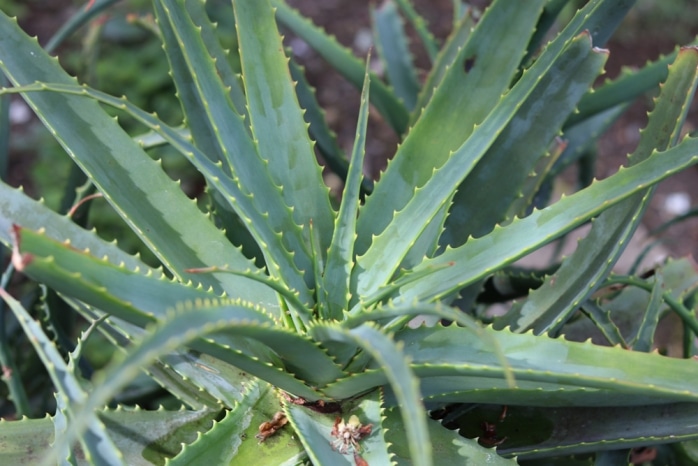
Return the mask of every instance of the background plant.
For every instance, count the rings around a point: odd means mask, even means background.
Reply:
[[[495,2],[471,32],[472,16],[456,14],[454,34],[444,45],[423,88],[396,81],[412,76],[396,6],[388,2],[375,12],[380,51],[388,65],[392,88],[364,71],[364,65],[282,3],[234,1],[242,79],[235,75],[200,2],[164,0],[153,3],[186,120],[185,128],[173,128],[129,102],[76,84],[5,16],[0,47],[3,71],[97,188],[164,265],[156,270],[3,184],[1,238],[13,248],[13,264],[25,274],[57,291],[63,300],[92,324],[65,361],[45,332],[5,291],[2,296],[35,346],[57,388],[57,410],[53,418],[2,424],[2,433],[16,445],[54,436],[53,458],[111,463],[160,462],[244,461],[385,464],[391,459],[431,465],[433,451],[457,461],[512,463],[443,426],[480,427],[484,443],[499,444],[499,454],[533,458],[693,439],[695,408],[693,333],[698,327],[691,309],[696,274],[685,261],[655,269],[652,277],[609,277],[610,268],[640,219],[650,185],[695,162],[697,141],[677,137],[695,86],[697,54],[691,47],[585,95],[606,59],[600,47],[633,2],[591,1],[539,54],[540,32],[565,2],[532,1],[513,9],[504,1]],[[552,178],[562,166],[578,159],[589,135],[597,134],[631,97],[666,77],[666,63],[674,61],[659,100],[629,167],[541,210]],[[270,6],[278,7],[276,18],[307,40],[365,90],[350,164],[338,153],[314,103],[293,65],[290,74]],[[122,110],[153,132],[146,137],[176,149],[206,177],[210,200],[203,214],[133,139],[94,101]],[[369,99],[404,140],[376,186],[361,182]],[[588,240],[550,276],[508,268],[513,262],[598,215]],[[125,392],[141,368],[189,407],[187,411],[97,410]],[[669,309],[680,315],[686,327],[683,360],[650,354],[658,317]],[[88,380],[78,366],[83,344],[95,329],[126,352]],[[332,209],[307,129],[328,163],[347,178],[339,210]],[[504,302],[530,288],[538,288],[491,327],[480,326],[472,316],[489,321],[487,303]],[[593,326],[616,348],[549,338],[545,333],[588,335]],[[436,48],[407,2],[397,2],[431,50]],[[454,323],[412,328],[407,322],[423,314]],[[563,424],[572,415],[588,428],[563,437]],[[628,452],[596,454],[599,462],[627,456]],[[632,426],[621,438],[609,418]],[[609,288],[600,301],[590,299],[596,290],[616,284],[625,288]],[[118,426],[137,422],[140,427],[126,435]],[[654,420],[670,415],[673,421],[662,430]],[[425,416],[424,407],[444,418],[443,423]],[[355,442],[339,439],[348,428]],[[83,452],[69,449],[77,438]],[[554,139],[562,131],[567,144]]]

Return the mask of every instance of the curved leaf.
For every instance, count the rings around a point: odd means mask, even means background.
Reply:
[[[426,424],[426,418],[418,388],[418,381],[414,376],[407,361],[404,357],[400,346],[395,344],[386,334],[372,326],[364,324],[350,330],[339,327],[326,325],[319,325],[312,327],[311,331],[314,337],[322,341],[336,341],[361,347],[382,367],[400,405],[404,428],[407,435],[411,458],[415,465],[423,465],[427,466],[433,464],[432,451]]]
[[[80,97],[54,93],[34,93],[23,96],[53,134],[129,225],[175,276],[181,277],[184,268],[208,266],[224,257],[239,268],[247,268],[250,263],[204,216],[197,207],[145,152],[141,149],[97,103]],[[15,85],[19,86],[39,81],[75,85],[76,81],[68,76],[41,48],[36,41],[27,37],[13,20],[0,13],[0,27],[3,31],[0,41],[0,67]],[[243,277],[209,275],[197,277],[201,284],[255,301],[263,301],[275,307],[275,295],[266,288]]]
[[[266,167],[276,185],[282,188],[281,192],[286,203],[291,208],[294,221],[304,229],[306,240],[309,244],[311,222],[320,239],[321,251],[323,255],[329,246],[334,224],[334,213],[329,202],[329,190],[322,180],[320,167],[316,160],[314,152],[291,79],[288,64],[269,0],[259,0],[254,2],[244,1],[233,1],[240,51],[240,56],[252,132],[255,138],[261,158],[265,161]]]

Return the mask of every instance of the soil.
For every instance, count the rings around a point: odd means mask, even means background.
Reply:
[[[353,140],[359,97],[358,91],[345,81],[311,50],[303,47],[289,35],[287,41],[297,53],[299,60],[306,68],[309,81],[316,87],[319,101],[326,110],[328,121],[337,134],[341,146],[346,150],[350,150]],[[366,39],[370,37],[369,3],[377,3],[366,0],[287,0],[319,25],[336,36],[339,42],[352,47],[359,57],[367,55]],[[632,152],[639,137],[638,131],[646,123],[646,113],[651,105],[651,99],[643,98],[631,108],[611,129],[599,143],[597,177],[603,178],[613,173],[624,163],[626,154]],[[631,42],[614,39],[607,47],[611,53],[606,68],[608,77],[615,77],[623,66],[639,66],[663,53],[672,52],[675,43],[664,36],[647,30],[648,34],[634,35]],[[650,231],[674,216],[667,201],[677,193],[684,193],[692,206],[698,206],[698,168],[692,167],[660,184],[643,221],[645,228]],[[32,1],[26,3],[31,12],[21,22],[22,27],[45,43],[76,8],[69,0],[57,0],[52,2]],[[376,178],[384,165],[387,157],[394,152],[398,139],[379,117],[372,116],[369,130],[366,173]],[[665,246],[673,256],[694,255],[698,254],[698,217],[672,227],[663,236]],[[414,0],[414,4],[417,10],[424,15],[435,36],[440,39],[446,37],[450,28],[452,0]],[[26,181],[26,171],[30,168],[25,154],[15,154],[10,170],[10,181],[15,185]],[[698,127],[698,110],[694,102],[686,125],[688,132]],[[417,66],[424,69],[427,63],[424,52],[415,45],[413,49]],[[488,1],[473,1],[474,6],[483,7]],[[691,32],[691,36],[698,34],[698,20]]]

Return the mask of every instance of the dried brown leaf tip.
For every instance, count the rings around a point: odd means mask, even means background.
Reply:
[[[259,425],[259,433],[255,436],[259,441],[261,443],[274,434],[285,425],[289,422],[286,416],[283,412],[280,411],[275,413],[271,421],[266,421]]]
[[[369,463],[364,459],[355,451],[354,453],[354,457],[355,465],[358,466],[369,466]]]
[[[347,454],[349,451],[358,452],[362,450],[358,442],[363,438],[371,434],[372,430],[372,424],[362,425],[357,415],[352,415],[346,423],[342,418],[337,417],[331,432],[331,436],[337,438],[331,442],[333,448],[343,454]]]

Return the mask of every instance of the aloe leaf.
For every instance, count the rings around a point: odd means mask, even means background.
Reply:
[[[248,380],[240,370],[208,355],[180,349],[161,356],[146,372],[154,380],[174,396],[195,410],[206,409],[220,409],[221,405],[232,406],[239,400],[241,386]],[[146,332],[142,328],[94,309],[81,302],[63,295],[62,298],[88,321],[101,321],[97,330],[116,347],[124,350]]]
[[[386,73],[396,95],[410,112],[414,109],[420,87],[409,48],[407,35],[396,5],[392,0],[386,0],[379,6],[371,9],[371,14],[377,50],[385,66]]]
[[[175,276],[181,277],[182,270],[188,267],[207,266],[223,257],[243,268],[250,263],[240,252],[226,241],[222,233],[207,221],[193,202],[189,200],[161,169],[96,103],[82,98],[54,93],[32,93],[24,97],[62,144],[129,225]],[[36,41],[28,38],[13,21],[0,14],[0,28],[5,32],[0,39],[0,66],[13,83],[18,86],[37,81],[52,82],[75,85],[75,80],[71,78],[41,49]],[[204,285],[252,300],[274,301],[273,293],[260,285],[240,277],[201,276],[197,278]],[[90,131],[80,130],[74,128],[90,128]],[[26,55],[33,59],[25,60]]]
[[[568,142],[558,137],[556,137],[547,150],[534,164],[532,170],[524,180],[521,186],[519,195],[511,201],[507,211],[504,216],[505,219],[511,219],[525,216],[532,210],[535,205],[541,191],[550,179],[549,174],[568,146]]]
[[[353,256],[357,213],[360,201],[359,197],[362,178],[366,139],[366,133],[369,109],[369,96],[370,80],[368,69],[370,61],[369,56],[365,77],[352,155],[339,212],[335,221],[334,231],[327,257],[327,263],[323,279],[324,284],[321,291],[325,293],[325,300],[329,307],[327,316],[337,320],[341,320],[343,313],[348,307],[350,292],[350,282],[351,270],[354,261]]]
[[[611,346],[620,346],[625,348],[629,348],[629,346],[625,340],[618,326],[616,325],[611,317],[611,312],[604,309],[594,302],[588,301],[584,305],[582,309],[584,313],[598,329],[603,335]],[[563,333],[569,336],[568,330]]]
[[[6,182],[7,178],[9,163],[10,133],[11,122],[9,114],[10,110],[10,96],[5,95],[0,97],[0,182]],[[9,84],[6,77],[0,75],[0,86],[5,87]]]
[[[54,426],[54,439],[59,438],[66,433],[68,422],[68,404],[64,396],[57,394],[56,399],[56,411],[54,417],[52,418]],[[62,452],[54,452],[53,456],[58,460],[56,464],[63,465],[77,465],[74,452],[70,446],[66,446]]]
[[[355,57],[350,50],[338,43],[336,39],[328,35],[289,6],[282,0],[272,0],[272,5],[276,10],[276,20],[287,27],[310,45],[334,68],[356,87],[360,89],[364,76],[364,63]],[[408,112],[389,87],[376,76],[371,74],[371,102],[399,136],[406,132],[409,116]]]
[[[230,64],[230,52],[224,50],[216,34],[215,26],[209,19],[206,9],[206,2],[195,0],[185,0],[184,4],[187,11],[190,15],[194,24],[200,29],[200,33],[206,49],[211,56],[215,64],[215,67],[222,82],[229,91],[231,100],[236,112],[240,115],[247,121],[247,111],[244,90],[239,76]]]
[[[230,178],[221,172],[218,165],[209,160],[202,152],[182,137],[180,133],[164,124],[151,115],[141,110],[122,98],[117,98],[86,87],[79,86],[44,84],[38,84],[3,90],[5,92],[30,92],[49,91],[90,97],[101,102],[126,111],[137,120],[159,132],[165,140],[189,159],[207,179],[217,194],[223,196],[223,202],[227,202],[246,219],[245,224],[251,234],[262,244],[276,244],[278,248],[264,248],[275,260],[269,262],[269,269],[273,274],[285,277],[287,282],[299,292],[303,301],[308,304],[312,300],[299,271],[294,263],[294,257],[286,248],[296,251],[304,251],[304,245],[297,226],[290,217],[290,211],[276,200],[272,195],[256,197],[246,192],[239,182],[240,178]],[[305,262],[309,260],[307,254],[296,254],[295,259]],[[251,274],[238,273],[238,275],[260,282]],[[214,270],[227,271],[226,267],[213,266]],[[265,209],[270,209],[271,214],[265,214]],[[269,185],[273,191],[277,188],[273,185]],[[284,231],[287,235],[282,235],[277,231]],[[250,268],[253,263],[249,262],[246,268]]]
[[[698,405],[694,403],[674,403],[659,405],[651,405],[640,407],[566,407],[556,408],[518,407],[510,406],[506,417],[498,431],[509,437],[510,443],[505,442],[497,450],[499,454],[524,460],[569,454],[581,454],[598,451],[656,445],[669,442],[684,441],[698,438],[694,428],[698,415]],[[543,432],[542,436],[535,438],[533,432]],[[477,418],[477,414],[473,412],[472,417]]]
[[[284,407],[284,411],[291,425],[298,436],[313,464],[330,464],[347,466],[353,464],[353,461],[333,449],[332,444],[333,439],[330,435],[335,418],[331,416],[316,413],[304,407],[293,404],[288,404]]]
[[[363,348],[383,370],[386,378],[394,392],[400,406],[403,421],[408,441],[411,458],[416,465],[431,465],[433,461],[431,447],[427,430],[426,420],[419,392],[418,383],[402,353],[402,348],[394,343],[391,338],[374,327],[367,324],[348,330],[337,326],[323,325],[317,325],[312,328],[313,336],[322,341],[335,341]]]
[[[155,4],[166,41],[176,81],[194,138],[201,151],[185,150],[184,154],[190,158],[220,195],[241,215],[257,242],[277,246],[263,249],[275,260],[267,260],[272,276],[283,275],[288,283],[304,295],[304,301],[310,302],[309,292],[305,289],[310,285],[310,276],[302,280],[302,271],[311,272],[309,254],[300,230],[292,218],[292,213],[284,204],[279,181],[275,182],[269,177],[267,165],[259,156],[258,147],[251,138],[241,116],[236,112],[212,59],[209,55],[198,28],[192,23],[181,4],[182,0],[164,0]],[[141,121],[150,120],[147,124],[153,129],[170,130],[170,136],[175,136],[170,128],[164,128],[161,122],[129,106],[131,114],[139,113]],[[187,147],[187,143],[181,140],[178,147]],[[265,192],[264,196],[254,196],[258,192]],[[221,167],[212,162],[224,162]],[[293,257],[286,249],[294,252]]]
[[[662,57],[638,70],[624,70],[620,77],[605,83],[583,97],[579,104],[579,112],[571,115],[565,123],[566,128],[573,126],[613,106],[629,102],[643,93],[653,89],[667,78],[667,67],[676,60],[678,50],[672,53]],[[694,40],[689,46],[698,45],[698,40]]]
[[[250,304],[221,300],[203,290],[158,278],[145,277],[141,275],[96,259],[86,254],[56,243],[30,231],[18,230],[17,235],[19,244],[15,260],[20,263],[24,272],[64,293],[96,306],[121,318],[141,326],[158,321],[168,321],[168,309],[184,306],[204,307],[224,313],[243,313],[250,324],[273,326],[274,320],[259,308],[252,309]],[[325,353],[300,335],[290,331],[260,326],[258,330],[249,328],[245,337],[258,338],[277,350],[279,355],[289,363],[289,370],[296,371],[316,383],[333,380],[342,375],[338,368]],[[214,341],[228,346],[230,350],[246,352],[262,361],[279,361],[277,357],[255,344],[251,345],[246,339],[228,340],[223,334],[212,337]]]
[[[411,115],[410,125],[414,125],[422,110],[431,98],[435,89],[440,85],[449,67],[453,66],[456,59],[461,48],[466,44],[469,37],[475,24],[471,9],[467,8],[455,25],[453,30],[446,40],[443,46],[436,57],[434,64],[430,70],[426,80],[421,88],[415,108]]]
[[[492,363],[496,357],[485,339],[468,337],[472,330],[454,326],[446,327],[437,326],[432,328],[403,329],[396,334],[396,340],[404,344],[405,352],[412,360],[412,368],[422,381],[422,392],[427,400],[479,402],[495,395],[501,403],[540,406],[589,405],[598,406],[628,406],[667,402],[690,401],[698,399],[698,392],[691,382],[698,368],[694,361],[670,358],[654,353],[640,353],[617,347],[613,348],[556,339],[536,337],[532,335],[489,330],[506,357],[518,386],[506,390],[498,377],[499,363]]]
[[[507,223],[512,219],[506,216],[514,202],[521,197],[523,186],[563,124],[558,116],[571,113],[578,101],[602,69],[607,57],[605,53],[591,53],[584,60],[571,62],[566,60],[567,54],[577,53],[570,47],[553,65],[537,84],[535,90],[522,102],[516,114],[459,187],[455,195],[440,243],[454,246],[462,244],[469,236],[479,237],[489,232],[496,224]],[[503,185],[498,182],[502,177],[508,181]],[[539,102],[547,102],[544,107]],[[481,209],[486,204],[489,208]]]
[[[659,320],[663,302],[662,302],[664,283],[661,273],[654,275],[655,280],[647,307],[637,333],[632,343],[632,349],[636,351],[642,351],[647,352],[652,351],[653,347],[655,334]]]
[[[418,296],[423,301],[446,295],[476,281],[509,264],[576,227],[620,201],[698,162],[698,139],[686,138],[675,147],[630,167],[622,169],[610,177],[594,183],[584,190],[566,197],[543,210],[537,210],[527,217],[515,220],[505,227],[497,228],[485,237],[470,240],[462,246],[448,250],[433,259],[428,259],[414,269],[415,274],[425,269],[451,263],[465,267],[455,274],[452,268],[434,270],[431,275],[418,283],[407,285],[401,290],[400,300],[410,301]]]
[[[200,434],[194,442],[184,446],[179,454],[166,463],[171,466],[197,464],[230,464],[234,461],[245,461],[238,458],[238,454],[244,443],[257,443],[254,434],[258,427],[259,422],[255,426],[254,419],[260,415],[256,411],[267,413],[268,409],[260,409],[262,405],[267,405],[269,401],[278,403],[271,387],[266,384],[260,386],[254,384],[246,388],[246,392],[240,403],[226,413],[223,419],[214,422],[210,429]],[[258,446],[256,461],[263,464],[279,464],[283,461],[298,455],[299,449],[287,429],[278,433],[263,446]]]
[[[506,466],[513,466],[518,464],[515,460],[504,458],[496,451],[481,446],[474,440],[462,437],[457,431],[452,431],[445,428],[437,421],[430,418],[427,422],[430,438],[434,451],[437,452],[438,464],[445,466],[459,466],[464,464]],[[383,422],[383,427],[387,432],[386,437],[391,444],[390,451],[398,465],[411,465],[407,443],[402,433],[403,429],[398,408],[385,409],[385,418]]]
[[[335,133],[329,128],[324,111],[315,97],[315,91],[306,79],[303,69],[293,58],[289,58],[289,67],[291,75],[294,82],[299,103],[304,110],[304,118],[309,126],[308,130],[311,137],[315,142],[322,157],[333,172],[345,180],[350,167],[344,153],[338,144]],[[371,189],[367,180],[366,184],[367,191]]]
[[[332,415],[322,414],[311,410],[305,407],[289,403],[285,407],[289,420],[304,446],[313,464],[354,465],[357,455],[369,464],[389,464],[388,449],[383,437],[385,432],[380,428],[381,411],[378,391],[374,391],[351,402],[350,406],[343,406],[344,414]],[[351,444],[346,445],[339,435],[333,437],[332,432],[334,426],[340,421],[349,422],[349,415],[356,416],[361,425],[372,425],[371,432],[357,441],[358,447]]]
[[[495,2],[483,16],[454,61],[415,124],[362,207],[358,223],[357,254],[364,254],[372,244],[373,235],[383,233],[391,218],[387,213],[401,211],[418,190],[432,177],[434,169],[441,167],[472,133],[475,126],[480,124],[499,101],[500,97],[509,86],[525,48],[525,38],[531,34],[544,1],[537,0],[519,4],[516,9],[506,2]],[[415,256],[424,256],[422,252],[415,252]],[[477,59],[486,56],[486,61]],[[457,113],[460,118],[451,118]]]
[[[209,38],[208,42],[218,42],[209,36],[213,35],[211,23],[204,17],[205,13],[197,15],[200,24],[195,25],[189,14],[190,9],[204,8],[202,2],[179,0],[154,2],[154,7],[163,37],[166,51],[186,121],[196,144],[211,160],[225,162],[222,167],[228,175],[233,168],[233,154],[250,157],[256,152],[241,116],[243,111],[235,106],[230,93],[220,77],[225,72],[218,68],[221,56],[214,58],[211,54],[213,45],[203,41],[205,36]]]
[[[429,180],[417,189],[408,204],[394,215],[391,222],[372,242],[365,254],[359,257],[354,272],[357,278],[357,289],[361,295],[369,294],[389,280],[422,231],[414,225],[414,218],[422,219],[420,227],[424,229],[434,220],[438,221],[438,215],[447,208],[453,192],[468,174],[477,175],[475,183],[482,175],[476,165],[491,147],[496,155],[498,133],[521,137],[532,130],[526,113],[518,113],[522,109],[529,109],[528,105],[539,105],[537,99],[542,89],[565,95],[566,82],[560,88],[552,84],[558,76],[553,70],[568,76],[582,72],[588,66],[601,66],[606,55],[592,51],[588,34],[583,34],[570,43],[565,52],[561,54],[553,67],[547,69],[546,79],[536,79],[535,86],[530,87],[527,77],[522,78],[460,148],[450,156],[446,162],[434,172]],[[450,218],[462,218],[459,214],[452,212]],[[529,77],[535,76],[534,68],[531,68]],[[574,93],[571,101],[564,104],[574,105]],[[509,204],[499,207],[505,212]],[[512,202],[516,193],[514,192],[508,200]],[[379,183],[371,198],[378,192]],[[482,200],[477,198],[478,205],[482,206]],[[362,215],[369,213],[362,210]],[[468,216],[472,223],[473,216]],[[508,148],[505,141],[501,143]],[[479,212],[477,218],[483,217]],[[529,172],[525,170],[523,177]],[[454,210],[462,206],[456,205]]]
[[[39,282],[44,283],[58,291],[82,300],[141,326],[154,322],[159,314],[160,318],[164,318],[165,310],[183,301],[212,299],[217,296],[200,288],[180,284],[163,277],[145,276],[141,274],[96,258],[88,253],[78,251],[65,244],[60,244],[39,233],[16,227],[15,232],[16,243],[13,258],[16,267]]]
[[[508,87],[513,78],[503,64],[515,71],[519,63],[519,55],[511,51],[524,48],[522,37],[530,37],[544,2],[524,2],[515,10],[508,2],[500,1],[492,4],[480,21],[457,60],[464,67],[454,66],[427,107],[392,161],[363,208],[358,230],[357,251],[360,255],[366,250],[373,236],[381,233],[390,220],[382,212],[401,211],[415,191],[415,187],[421,187],[431,176],[434,168],[441,167],[445,160],[471,133],[497,103],[501,95]],[[594,41],[603,41],[635,0],[614,1],[594,0],[581,9],[554,41],[549,44],[531,68],[523,74],[517,85],[520,93],[524,89],[532,89],[535,82],[556,60],[559,54],[578,36],[589,30]],[[445,217],[447,209],[443,209],[426,231],[433,235]],[[477,55],[487,55],[487,64],[497,64],[496,69],[483,70],[478,64]],[[431,253],[428,249],[412,249],[412,258]],[[467,108],[466,117],[455,120],[449,118],[453,113],[463,114]],[[425,125],[428,115],[436,115],[444,111],[429,124]],[[491,61],[493,50],[504,55]],[[511,29],[520,25],[523,29],[516,33]],[[462,71],[466,71],[466,82],[462,82]],[[513,40],[506,45],[497,40]],[[429,241],[423,240],[419,246],[429,245]],[[524,95],[519,95],[517,102],[524,101]],[[421,150],[414,150],[414,145],[421,145]],[[444,120],[450,121],[451,125],[443,125]],[[482,91],[492,89],[492,95]],[[507,21],[507,15],[515,16]],[[481,83],[474,82],[484,77]],[[421,157],[428,152],[430,157]],[[425,134],[417,136],[423,129]]]
[[[439,49],[437,41],[428,29],[425,19],[420,15],[416,11],[409,0],[395,0],[400,9],[414,28],[431,61],[435,59]]]
[[[237,445],[233,464],[277,464],[285,466],[300,464],[307,456],[298,437],[291,427],[287,425],[281,428],[268,438],[258,437],[261,425],[274,419],[276,415],[283,414],[283,407],[278,393],[273,387],[267,384],[258,384],[253,387],[256,391],[251,390],[249,395],[254,403],[249,413],[249,419],[245,419],[246,428],[242,435],[242,442],[237,443],[237,439],[232,439]]]
[[[133,409],[120,406],[116,409],[99,411],[99,416],[103,421],[116,445],[124,454],[124,462],[131,466],[162,464],[166,458],[173,456],[181,449],[181,443],[188,443],[195,439],[197,432],[206,428],[217,413],[209,410],[193,411],[167,411],[163,409],[148,411],[137,408]],[[16,421],[0,420],[0,441],[4,446],[0,456],[0,463],[16,465],[35,465],[39,463],[42,454],[49,449],[53,438],[52,418],[47,416],[40,419],[23,419]],[[122,429],[125,424],[130,429]]]
[[[223,405],[232,407],[244,397],[246,388],[254,381],[253,377],[237,368],[221,360],[212,357],[206,354],[195,351],[180,349],[160,356],[157,362],[147,370],[163,387],[184,401],[191,405],[190,399],[197,401],[194,407],[199,406],[213,409]],[[180,386],[178,392],[174,392],[173,388]],[[188,397],[183,399],[182,394]]]
[[[532,58],[542,44],[544,39],[549,35],[550,29],[555,23],[560,13],[568,4],[567,0],[549,0],[545,6],[536,26],[536,29],[529,43],[526,55],[522,61],[525,64],[529,64],[530,59]]]
[[[80,383],[63,359],[51,340],[47,337],[39,325],[22,306],[3,289],[0,289],[0,296],[13,312],[46,368],[53,382],[58,389],[57,397],[64,397],[63,404],[68,419],[74,422],[81,407],[89,401],[88,393],[81,387]],[[88,434],[81,437],[80,442],[85,450],[87,460],[103,464],[123,464],[122,455],[112,441],[103,424],[91,410],[83,415],[81,421]],[[67,433],[63,438],[55,442],[53,454],[65,453],[69,450],[74,438]]]
[[[34,230],[42,229],[47,236],[59,241],[65,241],[69,239],[74,247],[81,249],[88,249],[97,256],[106,258],[117,263],[121,263],[126,267],[144,274],[150,273],[157,276],[158,272],[139,260],[138,258],[128,254],[114,245],[103,240],[93,233],[80,228],[67,217],[56,213],[41,203],[30,198],[20,189],[15,189],[4,183],[0,182],[0,241],[9,246],[12,241],[11,233],[13,224],[20,224]]]
[[[654,353],[639,353],[617,347],[613,348],[534,336],[487,329],[496,343],[495,347],[489,338],[480,338],[470,328],[451,326],[408,328],[396,332],[396,338],[411,361],[410,366],[421,382],[421,392],[428,406],[439,407],[446,403],[491,403],[494,398],[507,405],[553,406],[639,406],[658,403],[698,401],[698,392],[692,382],[698,371],[695,361],[670,358]],[[374,361],[367,369],[323,388],[323,392],[328,396],[340,398],[378,386],[386,386],[386,405],[394,406],[399,403],[391,385],[387,387],[387,379],[382,366]],[[503,369],[494,347],[506,355],[509,368]],[[516,385],[511,386],[504,378],[505,373],[512,373]]]
[[[498,345],[496,341],[489,333],[484,330],[476,320],[457,309],[446,307],[438,304],[434,305],[416,305],[404,306],[384,306],[359,314],[354,315],[341,324],[346,328],[354,328],[369,322],[380,322],[382,328],[388,331],[403,329],[409,320],[419,316],[431,316],[438,317],[443,320],[447,320],[472,330],[477,337],[487,340],[491,349],[497,356],[509,385],[514,387],[515,381],[510,371],[506,356]],[[368,359],[368,355],[360,355],[352,360],[350,365],[346,368],[345,372],[359,372],[365,369]],[[388,324],[383,322],[389,320]]]
[[[95,383],[89,397],[75,410],[74,417],[65,437],[56,442],[56,448],[60,450],[64,444],[68,444],[82,432],[96,409],[105,404],[120,390],[140,372],[140,368],[154,362],[158,355],[187,344],[204,347],[207,345],[196,345],[194,340],[211,334],[234,330],[236,326],[243,326],[237,333],[248,335],[254,331],[254,321],[256,312],[243,306],[222,308],[203,305],[190,305],[181,307],[168,315],[167,319],[130,350],[127,354],[110,364],[105,370],[95,374]],[[290,379],[290,375],[284,374]]]
[[[588,313],[605,314],[610,317],[594,318],[603,321],[612,318],[614,324],[627,341],[634,339],[637,335],[644,320],[649,296],[655,288],[653,276],[646,280],[634,277],[621,276],[612,274],[604,282],[603,287],[611,287],[615,285],[623,285],[619,292],[599,303],[591,306],[589,302],[585,303],[583,309]],[[698,322],[692,312],[685,308],[682,303],[698,289],[698,276],[692,264],[686,259],[670,261],[655,270],[655,274],[661,274],[664,284],[664,289],[661,293],[662,307],[662,313],[667,309],[676,313],[684,321],[684,325],[691,333],[698,332]],[[577,319],[565,325],[562,330],[566,338],[578,341],[586,340],[593,331],[592,324],[584,319]]]
[[[319,380],[336,378],[340,373],[338,368],[323,351],[293,332],[278,333],[261,325],[272,325],[276,322],[260,308],[241,301],[220,300],[202,290],[161,279],[145,280],[143,276],[95,259],[88,255],[57,244],[29,231],[21,231],[20,242],[23,246],[21,264],[26,273],[60,291],[96,306],[121,318],[141,326],[158,321],[168,321],[167,309],[184,307],[205,308],[212,313],[219,312],[228,316],[245,314],[248,324],[260,328],[247,328],[244,335],[217,333],[208,340],[197,340],[192,347],[279,385],[296,394],[311,399],[317,399],[318,393],[268,362],[280,362],[280,358],[266,346],[255,340],[249,339],[259,337],[278,347],[282,353],[288,352],[289,361],[295,360],[296,370]],[[295,357],[296,350],[304,348],[305,353]],[[310,360],[316,366],[311,369],[306,366]]]
[[[272,8],[268,0],[254,2],[233,1],[236,20],[241,62],[252,131],[258,145],[259,153],[267,165],[267,170],[276,184],[282,188],[282,193],[287,205],[292,209],[294,221],[307,230],[311,222],[318,233],[323,254],[329,246],[334,222],[334,213],[329,202],[329,191],[322,179],[320,168],[316,160],[305,122],[292,83],[280,36],[277,29]]]
[[[580,161],[584,155],[595,148],[594,143],[600,136],[608,130],[611,126],[627,109],[628,105],[620,105],[608,109],[600,113],[594,115],[566,129],[565,130],[562,137],[567,144],[565,150],[548,174],[548,183],[552,183],[554,179],[568,167]],[[547,200],[542,200],[537,207],[543,207],[548,204]]]
[[[571,256],[564,261],[560,269],[539,288],[530,294],[528,300],[520,307],[516,307],[501,321],[510,323],[518,332],[532,328],[538,333],[559,327],[577,306],[595,291],[599,283],[609,273],[637,226],[653,191],[645,190],[610,208],[595,220],[591,231]],[[669,75],[656,102],[655,108],[650,115],[648,125],[642,133],[638,147],[629,159],[631,165],[651,157],[656,149],[662,150],[675,144],[698,80],[698,49],[683,49],[669,71]],[[564,287],[554,284],[565,283]]]

